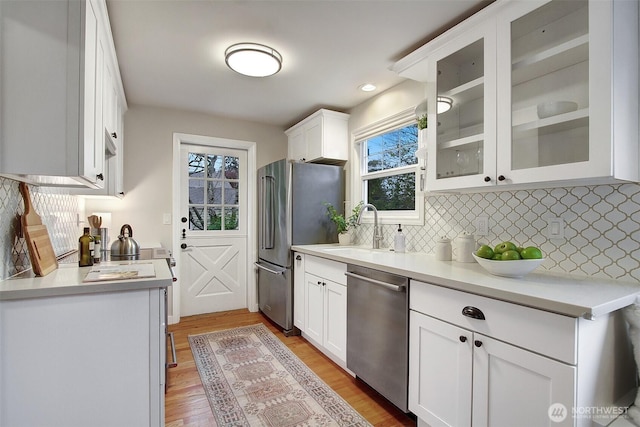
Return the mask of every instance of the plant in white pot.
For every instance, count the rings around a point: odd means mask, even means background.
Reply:
[[[357,220],[364,203],[362,200],[352,210],[350,216],[346,217],[339,212],[329,203],[325,203],[327,210],[327,214],[336,226],[336,230],[338,233],[339,244],[343,245],[347,245],[351,243],[352,237],[351,231],[357,227]]]

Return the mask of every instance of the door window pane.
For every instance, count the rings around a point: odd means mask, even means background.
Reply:
[[[189,230],[212,231],[238,230],[240,180],[239,157],[211,154],[189,153],[188,158],[189,184]]]

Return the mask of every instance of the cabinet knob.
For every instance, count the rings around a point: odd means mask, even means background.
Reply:
[[[103,181],[104,179],[104,175],[101,173],[100,173],[96,175],[97,180]]]
[[[187,244],[185,243],[183,243],[180,245],[181,249],[185,249],[187,248]]]
[[[296,260],[302,260],[302,257],[299,255],[297,255],[296,258]]]
[[[182,217],[181,220],[182,223],[186,223],[187,222],[187,218],[186,217]]]
[[[506,178],[504,175],[499,175],[498,178],[499,181],[503,181],[507,179]]]
[[[467,306],[462,309],[462,313],[464,316],[480,320],[486,320],[485,316],[481,310],[475,307],[471,306]]]
[[[479,340],[475,340],[474,343],[475,346],[477,347],[481,347],[483,343],[481,343],[483,342]]]
[[[492,179],[488,176],[485,176],[484,179],[485,182],[490,182],[491,180]]]
[[[124,192],[120,192],[119,195],[124,196],[125,193]]]
[[[320,281],[317,282],[318,285],[322,285],[322,282]]]
[[[114,132],[110,134],[112,135],[111,136],[115,139],[117,139],[117,134],[118,133]]]
[[[467,341],[467,337],[462,335],[459,338],[460,342],[462,342],[463,343]]]

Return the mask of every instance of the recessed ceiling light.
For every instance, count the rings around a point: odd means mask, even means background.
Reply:
[[[376,88],[375,84],[367,83],[365,84],[364,84],[359,87],[361,91],[369,92],[374,91]]]
[[[225,62],[231,69],[241,74],[253,77],[264,77],[272,75],[280,71],[282,64],[282,56],[274,49],[265,45],[254,43],[237,43],[227,48],[225,52]]]

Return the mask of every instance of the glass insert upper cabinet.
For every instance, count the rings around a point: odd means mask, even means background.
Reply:
[[[460,24],[430,43],[435,47],[427,55],[427,88],[429,101],[427,191],[496,189],[503,185],[512,188],[581,185],[627,181],[640,181],[638,137],[638,42],[639,2],[602,0],[553,0],[503,1],[499,0],[471,19]]]
[[[602,65],[591,58],[589,22],[591,12],[588,0],[555,0],[551,1],[513,3],[498,17],[498,50],[506,53],[498,57],[498,79],[501,83],[498,88],[498,97],[505,102],[499,105],[498,117],[503,119],[498,131],[497,172],[498,183],[523,183],[591,177],[599,162],[610,156],[605,141],[591,138],[590,121],[598,121],[597,116],[590,120],[590,70]]]
[[[495,33],[488,25],[479,25],[437,50],[430,58],[428,85],[428,114],[427,137],[428,154],[427,161],[427,189],[431,190],[475,186],[479,176],[485,176],[487,170],[495,170]]]

